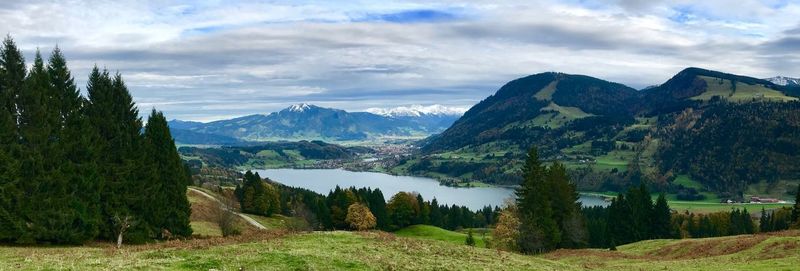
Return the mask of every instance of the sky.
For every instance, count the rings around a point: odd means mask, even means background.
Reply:
[[[94,64],[122,74],[142,112],[155,108],[164,111],[169,119],[209,121],[251,114],[272,112],[302,102],[354,111],[401,106],[438,104],[465,109],[494,93],[503,83],[527,75],[550,71],[589,75],[639,88],[662,83],[685,67],[694,66],[757,77],[800,76],[800,1],[709,0],[703,1],[620,0],[600,1],[589,0],[475,1],[241,1],[98,1],[0,0],[0,31],[11,35],[24,52],[29,63],[37,47],[47,56],[57,44],[62,49],[81,89]]]

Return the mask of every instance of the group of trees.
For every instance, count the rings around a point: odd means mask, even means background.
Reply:
[[[634,242],[642,240],[652,239],[669,238],[671,235],[671,211],[663,194],[659,196],[655,204],[653,204],[650,193],[644,184],[640,184],[639,188],[630,188],[626,194],[620,194],[613,200],[608,208],[608,219],[606,235],[607,241],[610,246]]]
[[[575,185],[571,183],[563,165],[557,162],[548,167],[541,165],[536,148],[530,150],[524,167],[524,180],[521,186],[516,192],[516,210],[519,220],[517,247],[522,253],[538,253],[559,248],[575,248],[584,246],[587,241],[587,234]]]
[[[239,200],[240,205],[243,212],[267,216],[280,212],[280,197],[277,190],[270,184],[263,181],[259,175],[250,171],[247,171],[244,176],[242,186],[236,186],[235,194]]]
[[[756,232],[756,228],[751,216],[747,210],[733,209],[735,210],[701,214],[689,213],[673,214],[673,221],[672,225],[673,231],[671,238],[695,238],[714,237],[745,234],[751,234]]]
[[[300,218],[306,222],[305,228],[320,230],[344,229],[363,230],[374,228],[387,231],[391,231],[417,224],[427,224],[453,230],[461,228],[486,227],[495,223],[499,209],[488,206],[476,211],[460,206],[439,204],[437,199],[426,201],[419,193],[400,192],[392,196],[387,202],[381,190],[368,188],[342,188],[337,186],[325,196],[306,189],[290,187],[264,180],[256,173],[246,172],[244,179],[244,185],[237,188],[236,193],[244,212],[264,215],[281,214]],[[247,206],[266,206],[255,210]],[[260,205],[250,202],[267,202]]]
[[[11,38],[7,36],[0,50],[0,241],[23,243],[59,243],[78,244],[98,238],[109,240],[122,240],[123,234],[128,241],[139,242],[192,235],[189,223],[190,207],[185,195],[190,179],[176,150],[163,114],[153,110],[145,126],[120,74],[112,75],[95,67],[90,74],[86,89],[89,98],[83,97],[75,84],[62,52],[56,47],[46,62],[37,50],[31,69],[27,70],[23,55]]]

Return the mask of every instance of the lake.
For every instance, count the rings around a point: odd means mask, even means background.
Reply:
[[[261,177],[265,177],[288,186],[305,188],[321,194],[326,195],[338,185],[343,188],[354,186],[358,188],[364,187],[379,188],[382,192],[387,201],[395,194],[402,191],[420,193],[426,201],[435,198],[441,204],[465,206],[475,211],[487,205],[501,206],[506,198],[512,197],[514,190],[510,188],[500,187],[481,187],[463,188],[451,187],[440,185],[438,181],[430,178],[406,176],[397,176],[380,173],[368,172],[353,172],[340,169],[267,169],[265,170],[255,170]],[[599,197],[582,195],[580,199],[584,206],[606,205],[609,204]]]

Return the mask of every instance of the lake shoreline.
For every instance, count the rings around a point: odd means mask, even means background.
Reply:
[[[397,192],[418,192],[427,200],[437,199],[440,203],[465,206],[475,211],[486,206],[502,206],[507,199],[514,197],[515,189],[507,187],[459,187],[445,186],[436,180],[431,178],[411,176],[400,176],[377,172],[351,171],[344,169],[287,169],[265,169],[255,170],[260,176],[288,186],[305,188],[320,194],[327,194],[337,186],[342,188],[353,187],[359,188],[366,187],[377,188],[381,190],[387,200]],[[588,206],[605,205],[609,203],[602,198],[589,195],[581,195],[581,201]]]

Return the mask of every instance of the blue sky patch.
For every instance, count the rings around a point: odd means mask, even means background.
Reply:
[[[355,21],[382,21],[396,23],[405,23],[428,22],[433,22],[453,20],[457,18],[455,14],[439,10],[425,9],[419,10],[410,10],[393,13],[368,15]]]

